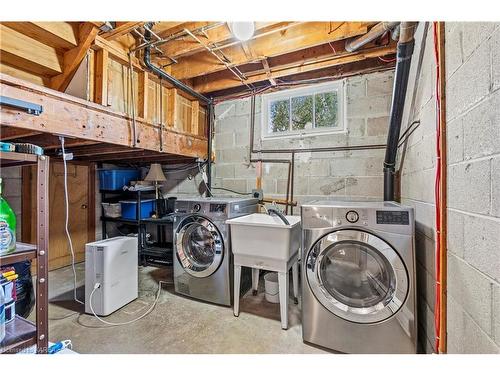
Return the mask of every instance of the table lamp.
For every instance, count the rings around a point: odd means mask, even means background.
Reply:
[[[156,198],[156,203],[157,211],[160,215],[163,210],[163,199],[160,203],[159,198],[159,182],[163,182],[167,180],[163,172],[161,165],[157,163],[152,163],[149,171],[147,175],[144,180],[147,181],[151,181],[155,182]]]

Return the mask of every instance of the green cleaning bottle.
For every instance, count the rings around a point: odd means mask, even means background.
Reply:
[[[6,200],[2,196],[2,192],[3,182],[0,176],[0,255],[7,254],[14,251],[16,247],[16,217],[14,212]]]

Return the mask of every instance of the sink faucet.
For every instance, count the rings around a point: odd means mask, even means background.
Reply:
[[[279,217],[283,222],[286,225],[290,225],[289,221],[286,218],[278,209],[274,208],[270,208],[266,210],[269,215],[271,215],[273,214]]]

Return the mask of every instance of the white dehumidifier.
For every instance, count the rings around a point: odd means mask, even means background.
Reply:
[[[92,307],[96,315],[104,316],[108,315],[132,301],[138,297],[138,242],[137,237],[127,237],[121,236],[86,244],[85,253],[85,313],[92,314],[90,297],[92,292]],[[97,283],[101,285],[93,292]]]

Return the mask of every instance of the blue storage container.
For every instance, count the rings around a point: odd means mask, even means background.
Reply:
[[[140,171],[136,169],[103,169],[99,170],[99,174],[100,190],[121,190],[122,188],[130,183],[130,181],[137,180],[140,178]]]
[[[137,200],[123,200],[125,201],[120,201],[121,207],[122,218],[125,219],[137,220]],[[148,199],[146,200],[141,200],[141,219],[145,219],[151,217],[151,212],[154,211],[154,205],[155,199]]]

